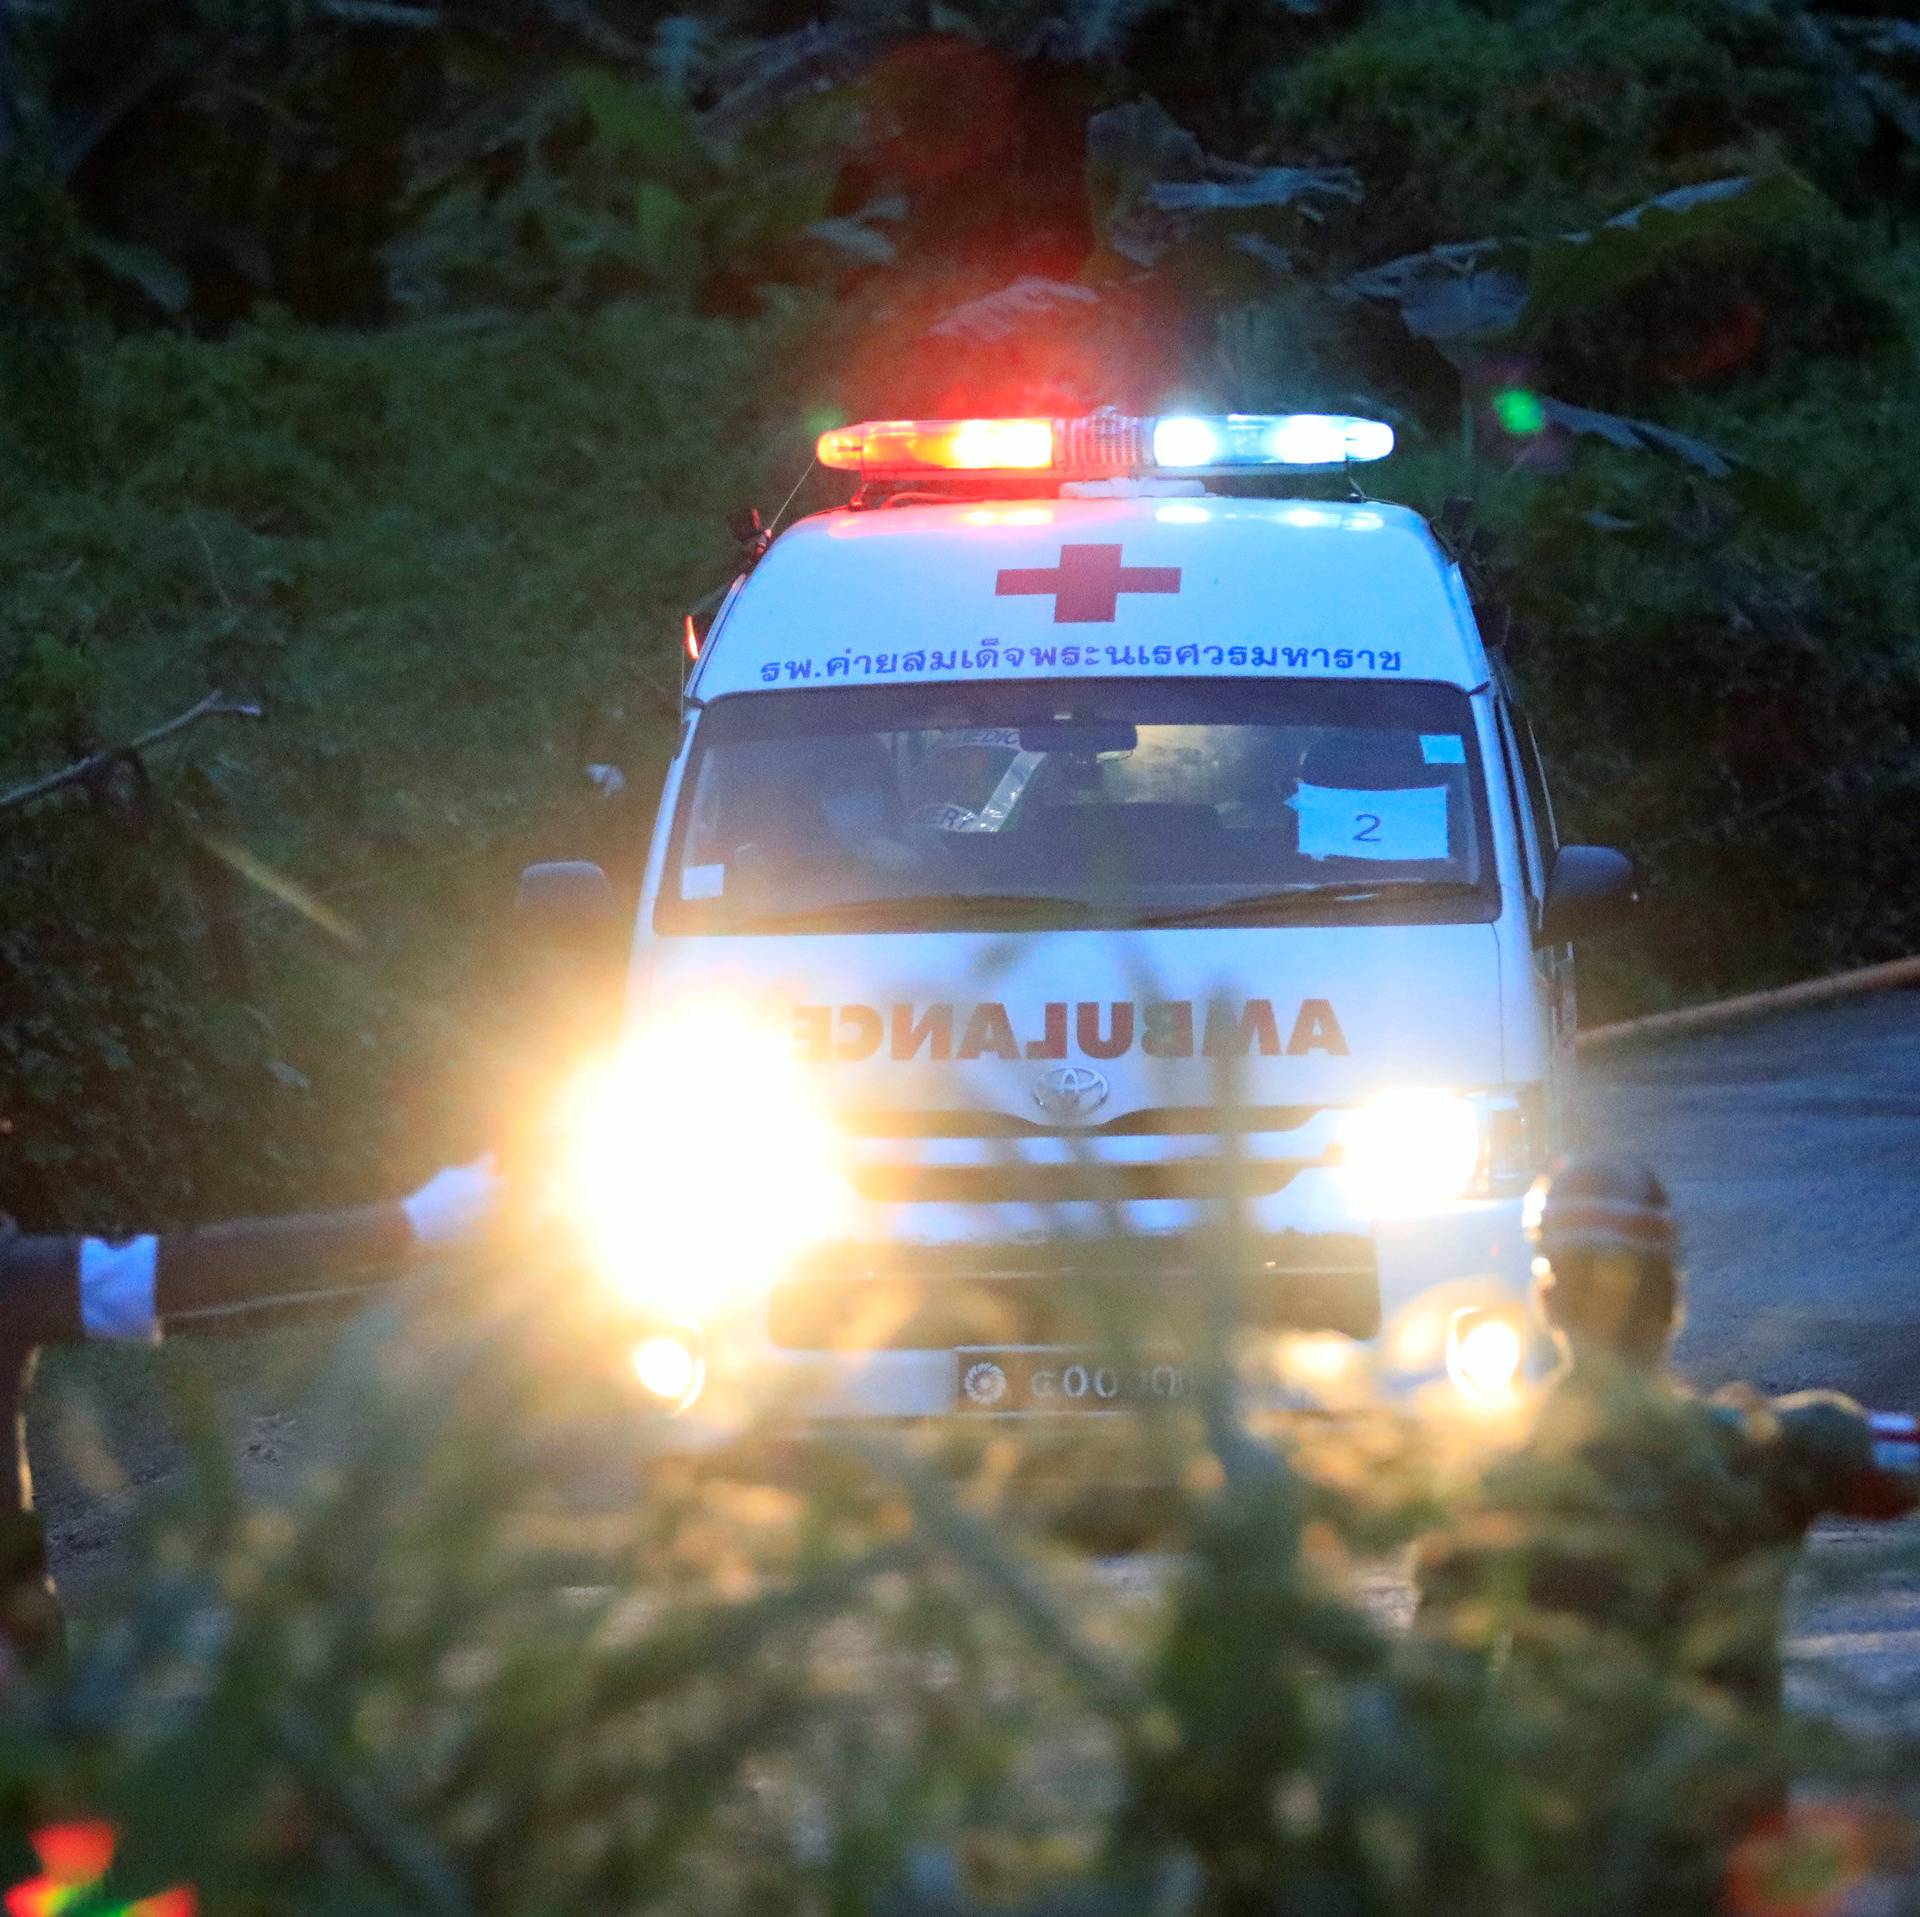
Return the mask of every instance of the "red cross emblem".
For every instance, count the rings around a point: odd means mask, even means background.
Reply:
[[[1178,594],[1181,583],[1180,567],[1126,567],[1122,562],[1122,546],[1115,544],[1065,544],[1057,568],[1009,568],[997,572],[996,596],[1054,596],[1053,623],[1112,623],[1116,618],[1120,594]]]

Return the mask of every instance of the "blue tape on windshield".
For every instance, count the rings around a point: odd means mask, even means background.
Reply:
[[[1464,765],[1466,761],[1465,741],[1458,734],[1420,735],[1420,743],[1423,762],[1429,765]]]

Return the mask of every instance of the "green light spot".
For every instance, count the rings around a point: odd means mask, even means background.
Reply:
[[[1510,388],[1497,393],[1492,400],[1493,410],[1503,429],[1514,436],[1533,436],[1544,430],[1546,423],[1545,409],[1537,394],[1522,388]]]

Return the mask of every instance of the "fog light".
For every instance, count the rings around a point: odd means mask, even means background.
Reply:
[[[1472,1308],[1456,1311],[1449,1325],[1446,1355],[1447,1374],[1464,1396],[1479,1403],[1504,1403],[1512,1398],[1525,1355],[1525,1342],[1522,1332],[1505,1317]]]
[[[644,1391],[672,1410],[685,1409],[698,1395],[703,1383],[703,1364],[696,1338],[680,1332],[654,1334],[634,1346],[630,1354],[631,1369]]]

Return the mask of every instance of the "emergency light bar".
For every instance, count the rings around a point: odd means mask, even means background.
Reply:
[[[817,451],[820,464],[878,479],[947,474],[1045,474],[1063,479],[1221,474],[1278,469],[1333,468],[1385,458],[1394,448],[1394,429],[1384,422],[1345,415],[1313,414],[1131,417],[1103,411],[1082,419],[1025,418],[867,422],[831,430],[820,437]]]

